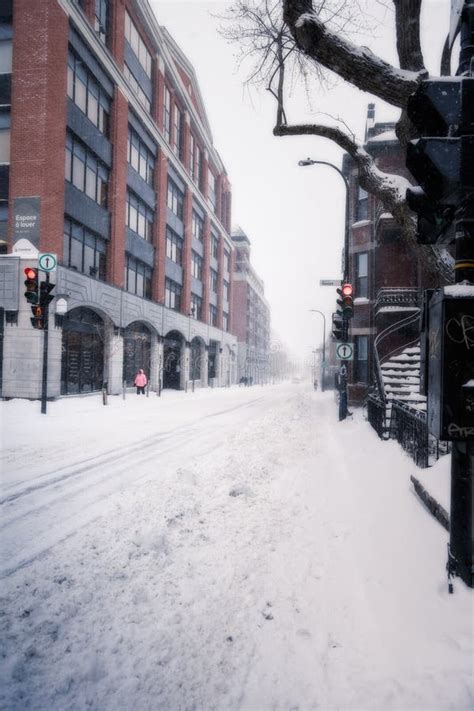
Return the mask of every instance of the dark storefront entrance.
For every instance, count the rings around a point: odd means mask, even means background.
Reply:
[[[141,367],[149,379],[150,376],[151,354],[151,334],[148,328],[143,324],[139,322],[134,322],[125,329],[124,336],[124,357],[123,378],[126,382],[127,386],[133,385],[136,374]]]
[[[183,337],[178,331],[172,331],[167,334],[164,340],[163,388],[180,389],[181,371],[181,358],[183,342]]]
[[[85,308],[77,308],[68,313],[64,320],[62,342],[61,381],[61,394],[74,394],[90,392],[100,390],[103,385],[104,361],[104,324],[101,318],[92,310]]]
[[[210,340],[208,356],[208,376],[209,382],[216,377],[217,354],[218,342]]]

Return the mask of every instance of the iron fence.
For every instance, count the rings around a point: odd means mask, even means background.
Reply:
[[[428,432],[426,413],[401,402],[394,401],[392,405],[389,437],[397,440],[402,447],[411,457],[417,466],[421,468],[426,468],[433,465],[441,455],[448,453],[450,444],[438,440]]]
[[[378,435],[382,439],[388,439],[389,434],[387,424],[386,404],[381,398],[374,394],[370,394],[367,399],[367,415],[369,422]]]

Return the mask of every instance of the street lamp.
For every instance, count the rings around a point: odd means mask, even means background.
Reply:
[[[321,165],[325,165],[330,167],[336,171],[343,179],[346,191],[345,220],[344,245],[344,281],[349,281],[349,183],[347,178],[337,166],[332,163],[326,161],[314,160],[310,158],[298,162],[298,166]],[[343,391],[340,394],[340,419],[345,419],[348,413],[347,410],[347,382],[346,380]]]
[[[322,311],[315,309],[310,309],[311,312],[317,313],[321,315],[323,319],[323,355],[322,370],[321,389],[324,393],[325,370],[326,365],[325,356],[326,329],[326,319],[324,314]]]
[[[307,159],[298,161],[298,165],[302,167],[313,165],[325,165],[334,169],[341,177],[343,179],[346,191],[345,220],[344,247],[344,280],[348,282],[349,276],[349,197],[349,183],[346,177],[338,167],[332,163],[320,160],[314,160],[308,157]]]

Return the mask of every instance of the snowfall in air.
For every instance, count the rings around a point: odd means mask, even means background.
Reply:
[[[181,393],[110,398],[106,408],[98,395],[49,402],[47,416],[41,415],[38,403],[17,400],[0,403],[3,437],[1,509],[1,708],[42,710],[285,711],[324,709],[430,711],[474,708],[473,593],[459,580],[450,596],[445,573],[447,533],[415,496],[409,475],[415,473],[444,507],[449,508],[449,456],[429,470],[418,470],[395,442],[381,442],[360,413],[339,424],[333,393],[314,393],[305,383]]]

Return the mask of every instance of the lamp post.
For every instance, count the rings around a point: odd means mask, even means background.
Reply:
[[[317,313],[321,315],[323,319],[323,357],[322,368],[321,389],[323,393],[324,391],[325,369],[326,365],[325,356],[325,352],[326,330],[326,320],[325,316],[323,312],[317,309],[310,309],[311,312]]]
[[[298,165],[302,167],[313,165],[325,165],[330,167],[336,171],[340,175],[344,182],[346,193],[345,218],[344,247],[344,280],[347,281],[349,277],[349,228],[348,230],[349,222],[349,183],[346,177],[338,167],[332,163],[325,161],[315,160],[308,158],[307,159],[298,161]]]
[[[298,166],[321,165],[329,166],[340,175],[344,182],[346,193],[345,218],[344,245],[344,281],[349,281],[349,183],[346,177],[338,167],[332,163],[325,161],[315,160],[308,158],[305,160],[299,160]],[[342,379],[343,385],[340,391],[339,411],[339,420],[345,419],[348,413],[347,406],[347,378],[345,366]],[[341,373],[342,376],[342,368]]]

